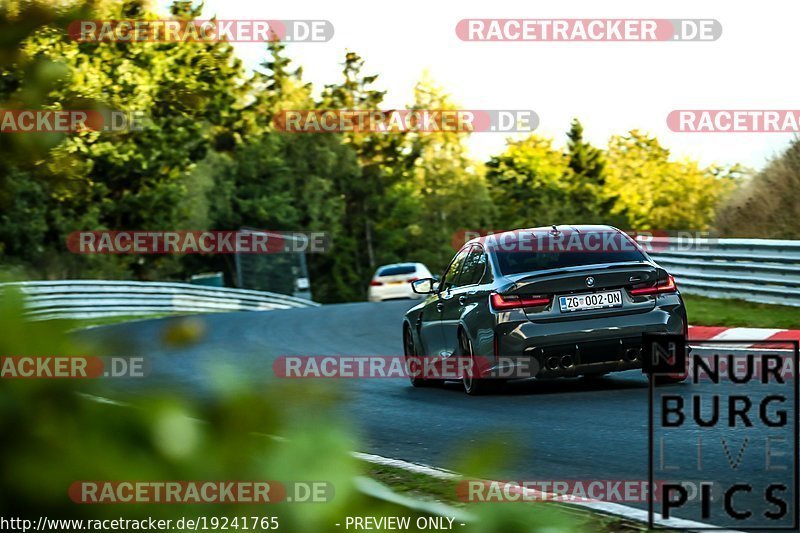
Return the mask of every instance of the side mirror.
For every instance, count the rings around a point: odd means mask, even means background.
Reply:
[[[420,294],[432,294],[438,290],[438,281],[433,278],[424,278],[412,282],[411,285],[413,292]]]

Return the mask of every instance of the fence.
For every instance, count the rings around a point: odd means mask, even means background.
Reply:
[[[181,313],[198,313],[232,311],[249,311],[283,309],[319,306],[310,300],[274,293],[242,289],[207,287],[182,283],[87,280],[67,280],[63,281],[37,281],[0,284],[15,287],[25,296],[25,305],[29,315],[37,319],[44,320],[56,318],[89,318]]]
[[[312,298],[305,251],[284,251],[279,253],[259,254],[248,254],[236,253],[235,258],[237,286],[243,288],[259,291],[266,291],[294,296],[308,299]],[[242,228],[239,233],[248,234],[260,234],[268,237],[271,241],[276,239],[287,244],[289,250],[297,249],[304,250],[308,243],[308,237],[300,234],[268,232],[249,228]]]
[[[652,238],[650,256],[674,276],[682,292],[720,298],[736,298],[756,302],[800,306],[800,241],[756,239],[711,239],[702,241],[661,238]]]

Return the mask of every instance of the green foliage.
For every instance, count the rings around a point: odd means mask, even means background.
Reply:
[[[0,514],[6,518],[17,517],[37,520],[41,515],[51,519],[134,520],[195,518],[235,518],[248,517],[247,529],[258,531],[249,517],[278,517],[280,531],[334,531],[345,516],[412,516],[412,524],[418,513],[361,492],[355,483],[368,466],[352,457],[351,451],[361,449],[348,422],[341,417],[342,388],[301,380],[268,380],[265,376],[231,379],[236,370],[217,363],[196,377],[214,384],[203,398],[180,391],[176,386],[159,387],[146,378],[137,380],[135,393],[126,393],[130,388],[102,380],[62,379],[4,379],[0,392],[0,430],[3,436],[3,452],[0,457]],[[325,503],[215,504],[75,504],[70,498],[69,487],[80,481],[187,482],[240,481],[274,481],[288,487],[294,482],[326,482],[333,486],[332,499]],[[20,294],[0,291],[0,354],[73,356],[77,355],[102,356],[109,347],[84,343],[65,333],[74,323],[62,321],[32,322],[22,318]],[[484,504],[468,511],[479,520],[469,525],[472,531],[575,531],[591,529],[557,508],[522,505],[499,513],[503,506]],[[158,322],[154,330],[163,352],[191,347],[201,339],[205,327],[202,317]]]
[[[181,200],[187,195],[186,179],[194,165],[203,159],[211,146],[237,129],[238,103],[244,94],[241,66],[230,45],[223,43],[79,43],[68,37],[64,31],[46,22],[20,45],[22,53],[2,71],[2,78],[13,80],[0,95],[4,107],[16,108],[113,110],[141,114],[146,118],[141,131],[105,132],[85,132],[62,136],[42,150],[24,146],[25,157],[12,157],[4,174],[17,177],[4,179],[3,212],[27,192],[46,214],[27,220],[24,230],[5,220],[0,233],[27,235],[4,253],[29,261],[42,276],[113,275],[155,279],[175,273],[180,268],[175,257],[104,257],[99,271],[94,269],[97,258],[76,258],[63,251],[67,234],[78,229],[156,229],[177,228],[188,215]],[[121,19],[134,15],[151,20],[157,16],[140,8],[140,3],[96,2],[90,18]],[[26,181],[37,182],[38,191],[31,191]],[[16,135],[23,144],[29,142],[26,135]],[[48,228],[43,234],[32,232],[41,227]],[[18,18],[7,12],[10,21]]]
[[[800,239],[800,203],[796,200],[800,189],[800,139],[795,139],[783,153],[769,162],[765,168],[753,176],[738,180],[741,185],[720,210],[714,226],[721,236],[729,236],[778,239]]]
[[[115,400],[123,399],[120,391],[103,390],[99,383],[85,380],[23,379],[5,380],[0,391],[0,427],[3,437],[0,513],[4,516],[110,519],[122,517],[129,519],[227,516],[279,516],[281,531],[324,530],[347,514],[368,509],[377,516],[397,511],[389,506],[371,501],[353,489],[353,478],[361,470],[349,452],[356,447],[341,419],[334,424],[333,408],[339,395],[327,389],[310,388],[296,382],[289,386],[217,382],[217,393],[202,402],[174,391],[151,389],[132,398],[135,404],[100,402],[92,399],[113,394]],[[67,496],[70,485],[80,480],[183,481],[223,480],[326,481],[335,486],[335,496],[329,504],[221,505],[74,505]],[[25,355],[77,355],[102,353],[100,347],[78,344],[65,334],[68,323],[22,321],[18,299],[6,293],[0,300],[1,353]],[[291,446],[270,436],[282,435]],[[218,367],[212,375],[225,376]],[[163,339],[175,336],[164,330]]]
[[[324,87],[318,97],[277,41],[267,43],[260,71],[247,75],[229,43],[75,42],[64,29],[75,19],[163,18],[147,0],[7,0],[0,3],[0,100],[1,108],[115,110],[142,113],[146,120],[133,131],[4,135],[0,147],[0,261],[5,269],[26,269],[29,278],[73,278],[185,279],[195,272],[223,270],[230,285],[237,282],[231,256],[80,256],[66,252],[66,235],[77,230],[234,230],[244,225],[268,230],[325,231],[332,237],[332,252],[308,256],[314,298],[324,302],[363,299],[368,281],[377,265],[398,261],[421,261],[440,272],[453,254],[454,235],[464,230],[516,228],[559,223],[608,223],[631,229],[706,229],[731,187],[739,168],[702,168],[693,161],[674,161],[656,139],[636,132],[612,138],[607,149],[596,148],[584,140],[582,123],[572,121],[564,151],[539,135],[508,142],[505,151],[484,163],[470,160],[464,145],[467,132],[300,134],[277,131],[272,121],[279,111],[295,109],[380,110],[386,92],[376,89],[378,75],[366,71],[365,60],[352,50],[345,53],[340,81]],[[791,158],[772,165],[771,178],[758,178],[729,208],[740,220],[752,201],[778,206],[757,190],[781,189],[780,201],[786,202],[797,179]],[[457,109],[450,96],[426,75],[417,85],[409,109]],[[771,235],[792,236],[792,206],[763,210]],[[168,16],[186,20],[202,16],[201,2],[175,1]]]
[[[401,152],[408,162],[401,176],[387,192],[385,202],[391,209],[378,225],[379,242],[383,244],[380,257],[381,263],[413,259],[425,263],[435,272],[444,270],[455,252],[453,248],[453,234],[465,228],[485,228],[491,224],[492,208],[485,179],[479,166],[468,157],[464,143],[467,134],[453,131],[436,132],[412,132],[405,136]],[[457,108],[442,88],[437,86],[427,76],[415,86],[415,101],[410,110],[453,110]]]
[[[661,146],[657,139],[633,129],[628,135],[611,137],[607,153],[607,164],[606,197],[613,201],[612,215],[624,215],[630,228],[638,230],[707,230],[713,221],[715,209],[734,187],[730,171],[715,167],[701,168],[697,162],[687,160],[671,161],[669,150]]]
[[[740,168],[702,167],[690,160],[673,161],[668,150],[661,146],[658,140],[634,130],[627,135],[612,137],[606,151],[602,152],[583,141],[581,124],[575,119],[568,135],[569,140],[565,153],[554,148],[552,141],[535,134],[521,141],[509,142],[504,154],[492,158],[487,165],[487,175],[501,228],[516,228],[565,223],[603,223],[634,230],[704,230],[709,228],[718,205],[731,191]]]
[[[604,198],[603,193],[606,178],[604,157],[602,151],[583,140],[583,127],[578,119],[574,119],[567,134],[568,139],[567,148],[568,166],[571,172],[565,175],[564,179],[570,183],[571,195],[571,201],[578,210],[579,215],[586,223],[608,221],[607,211],[611,207],[609,201]]]
[[[562,178],[572,172],[569,166],[569,158],[564,154],[553,147],[552,140],[533,134],[525,139],[508,143],[506,150],[502,155],[491,158],[487,165],[487,179],[497,213],[498,229],[513,229],[555,224],[566,223],[576,220],[577,210],[571,201],[571,181]]]
[[[363,288],[379,262],[378,258],[384,245],[375,236],[375,226],[388,215],[384,199],[388,190],[406,175],[409,159],[402,153],[404,134],[389,134],[373,132],[344,133],[341,140],[354,151],[361,171],[357,179],[334,180],[335,191],[345,200],[346,218],[343,223],[353,261],[356,276]],[[343,80],[338,84],[326,85],[318,107],[322,109],[378,110],[386,93],[372,88],[379,76],[363,74],[364,59],[354,52],[347,51],[342,72]],[[366,293],[364,288],[359,293]]]

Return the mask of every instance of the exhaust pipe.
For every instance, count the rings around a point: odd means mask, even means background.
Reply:
[[[557,370],[559,366],[559,360],[557,357],[553,356],[554,357],[549,357],[546,362],[546,368],[549,370],[554,371],[552,370]]]
[[[625,353],[625,359],[628,361],[633,362],[638,360],[640,355],[641,349],[633,348],[629,348]]]
[[[561,359],[560,364],[561,362],[561,366],[567,369],[573,367],[574,363],[573,359],[571,355],[564,355]]]

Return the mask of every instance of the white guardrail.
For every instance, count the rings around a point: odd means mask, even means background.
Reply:
[[[674,275],[682,292],[720,298],[736,298],[756,302],[800,306],[800,241],[755,239],[683,239],[654,237],[639,239],[652,258]],[[28,313],[36,319],[69,318],[88,318],[158,314],[269,310],[319,306],[315,302],[290,296],[253,290],[209,287],[184,283],[84,280],[37,281],[0,284],[17,287],[25,296]]]
[[[685,239],[656,237],[650,239],[642,238],[638,239],[652,258],[674,276],[681,292],[719,298],[734,298],[756,302],[800,306],[800,241],[756,239]]]
[[[44,320],[59,318],[72,318],[76,319],[121,316],[136,316],[158,314],[272,310],[319,306],[319,304],[308,300],[280,294],[252,290],[211,287],[184,283],[87,280],[65,280],[61,281],[35,281],[0,284],[0,288],[4,286],[14,287],[24,295],[28,315],[35,319]]]

